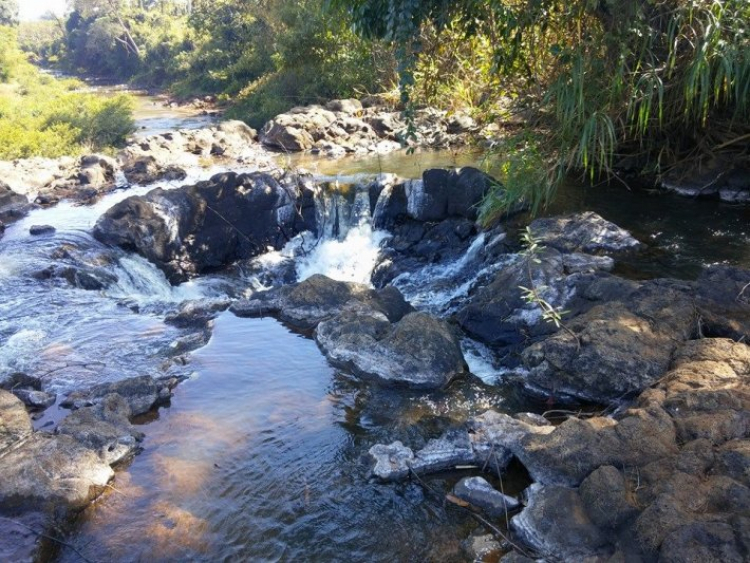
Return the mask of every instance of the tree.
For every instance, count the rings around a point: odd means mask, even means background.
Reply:
[[[16,26],[19,22],[19,8],[17,0],[0,0],[0,25],[9,26]]]
[[[663,173],[686,161],[698,163],[723,151],[733,154],[728,158],[750,160],[750,36],[747,25],[750,20],[750,2],[743,0],[614,0],[330,0],[348,11],[356,29],[364,35],[384,38],[398,44],[402,70],[402,85],[407,92],[413,81],[409,73],[419,52],[419,30],[427,23],[439,29],[458,21],[468,35],[485,34],[494,44],[496,69],[524,106],[535,111],[536,118],[522,141],[513,140],[516,146],[538,152],[550,162],[550,182],[542,189],[527,185],[526,196],[548,198],[555,183],[570,171],[583,170],[590,176],[617,176],[617,160],[628,155],[642,173]]]

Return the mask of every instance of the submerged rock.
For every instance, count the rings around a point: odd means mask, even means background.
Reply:
[[[29,230],[29,234],[33,236],[37,236],[54,233],[56,231],[55,227],[48,225],[32,225]]]
[[[164,271],[171,283],[179,283],[196,274],[224,267],[239,259],[252,257],[267,251],[268,247],[279,249],[293,236],[302,231],[316,229],[313,195],[309,188],[291,178],[279,180],[268,174],[260,173],[244,174],[227,173],[217,175],[208,181],[174,190],[155,189],[144,196],[131,197],[114,206],[98,220],[93,235],[102,242],[138,252]]]
[[[504,516],[520,507],[520,502],[514,498],[506,495],[495,489],[491,484],[481,477],[469,477],[463,479],[457,483],[453,490],[453,494],[458,498],[480,509],[489,516],[493,518],[498,518]]]

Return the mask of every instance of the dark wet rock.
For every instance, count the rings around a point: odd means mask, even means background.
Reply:
[[[32,277],[38,280],[52,280],[56,279],[63,280],[73,287],[91,291],[98,291],[106,288],[118,282],[118,277],[108,269],[83,263],[75,258],[70,257],[67,261],[71,265],[51,265],[32,273]]]
[[[24,388],[37,390],[41,390],[41,381],[39,378],[20,372],[13,373],[8,373],[0,375],[0,388],[9,391],[19,388]]]
[[[502,551],[502,547],[498,541],[490,534],[484,534],[482,535],[473,535],[463,542],[462,546],[467,555],[474,561],[484,561],[488,558],[493,558],[495,561]]]
[[[232,302],[227,299],[203,299],[183,302],[177,312],[167,315],[164,322],[180,328],[201,328],[205,326],[220,314],[228,309]]]
[[[731,162],[724,158],[717,158],[707,162],[703,162],[699,169],[677,169],[662,179],[661,185],[665,189],[682,196],[694,198],[717,198],[727,202],[736,203],[750,203],[750,168]]]
[[[533,259],[522,257],[513,257],[508,265],[500,270],[489,284],[477,290],[465,306],[458,311],[456,318],[461,327],[474,338],[495,345],[516,345],[530,339],[555,332],[558,328],[552,323],[544,321],[542,310],[539,305],[526,299],[523,288],[535,288],[539,296],[558,310],[571,309],[571,301],[579,292],[579,285],[592,282],[589,274],[610,270],[613,265],[610,261],[583,254],[563,254],[549,247]]]
[[[55,227],[48,225],[32,225],[29,230],[29,235],[36,236],[54,233],[56,231]]]
[[[596,306],[582,315],[566,323],[566,329],[526,349],[523,354],[524,365],[529,369],[527,384],[543,393],[560,398],[570,397],[601,402],[616,401],[641,391],[661,378],[668,370],[673,354],[680,342],[687,340],[695,332],[695,314],[691,288],[684,284],[659,280],[642,285],[640,289],[628,296],[626,304],[616,302]]]
[[[144,438],[144,434],[134,429],[129,420],[132,415],[131,407],[124,398],[117,394],[110,394],[105,396],[92,407],[83,407],[70,414],[61,422],[56,430],[57,434],[70,436],[87,448],[97,453],[105,464],[112,465],[130,457],[138,450],[139,444]]]
[[[285,179],[280,182],[271,175],[262,173],[242,174],[227,173],[217,175],[208,181],[174,190],[155,189],[144,196],[131,197],[116,205],[101,217],[94,228],[94,236],[102,242],[137,251],[164,271],[171,283],[179,283],[196,274],[225,267],[236,260],[250,258],[266,252],[270,246],[279,249],[293,236],[303,230],[316,230],[314,199],[305,184]]]
[[[159,403],[168,399],[171,395],[171,389],[167,381],[154,379],[150,376],[138,376],[116,382],[97,385],[86,391],[77,391],[69,394],[61,404],[62,407],[76,409],[98,405],[110,394],[116,394],[122,396],[130,407],[133,416],[146,413]]]
[[[449,218],[465,218],[473,221],[477,218],[479,204],[491,187],[496,181],[478,169],[467,167],[455,169],[431,169],[424,172],[421,180],[412,180],[389,186],[381,192],[374,212],[373,223],[376,228],[390,228],[408,219],[420,222],[439,222]]]
[[[700,319],[701,331],[705,336],[731,338],[735,340],[747,341],[750,337],[750,271],[729,266],[719,265],[709,266],[704,270],[697,282],[696,297],[696,305]]]
[[[57,398],[55,394],[48,393],[40,390],[30,389],[14,389],[13,394],[17,397],[28,407],[32,409],[45,409],[51,406],[55,403]]]
[[[590,254],[602,253],[606,254],[633,251],[644,246],[628,232],[593,212],[584,212],[565,216],[535,219],[529,226],[534,237],[540,240],[543,245],[556,249],[562,252],[582,252]]]
[[[503,517],[520,506],[520,502],[516,499],[506,495],[495,489],[491,484],[481,477],[469,477],[463,479],[457,483],[453,490],[454,496],[480,509],[489,516],[493,518]]]
[[[26,196],[15,192],[6,184],[0,181],[0,223],[5,224],[9,224],[26,215],[31,208],[31,206]]]
[[[413,310],[395,288],[387,288],[380,290],[374,290],[363,284],[337,281],[322,275],[316,274],[305,280],[291,286],[286,286],[257,295],[254,300],[234,302],[229,309],[238,316],[257,317],[271,315],[276,315],[284,321],[302,328],[314,328],[322,321],[340,314],[346,306],[355,302],[384,315],[388,322],[394,323]]]
[[[355,305],[345,309],[338,315],[319,324],[316,330],[315,337],[317,343],[332,364],[362,377],[374,378],[382,382],[424,389],[443,388],[455,378],[467,372],[459,341],[445,322],[424,313],[410,313],[393,325],[382,312]]]
[[[559,559],[563,561],[582,561],[592,557],[608,557],[614,551],[607,537],[587,516],[582,500],[575,489],[551,485],[542,485],[535,483],[527,491],[527,507],[511,520],[511,528],[524,542],[545,556]],[[551,516],[558,513],[559,517]]]

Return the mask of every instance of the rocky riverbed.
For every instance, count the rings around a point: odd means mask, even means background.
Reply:
[[[113,159],[93,155],[76,160],[3,163],[0,220],[11,225],[0,247],[5,262],[0,279],[12,294],[0,325],[0,494],[4,527],[0,556],[17,561],[73,552],[59,542],[70,520],[113,484],[114,469],[126,467],[148,444],[148,427],[133,425],[167,403],[179,382],[191,377],[192,353],[209,343],[215,322],[226,317],[273,317],[314,341],[327,363],[373,403],[362,408],[377,411],[381,394],[420,405],[429,413],[414,432],[357,424],[369,432],[354,455],[366,467],[357,488],[402,487],[405,481],[431,495],[430,479],[458,471],[458,477],[439,490],[460,508],[482,514],[485,524],[466,541],[467,555],[447,551],[441,559],[503,557],[508,561],[745,560],[749,552],[750,486],[747,475],[750,422],[750,355],[745,344],[750,328],[750,271],[728,265],[710,265],[695,279],[641,279],[623,274],[619,265],[649,251],[649,244],[599,215],[588,211],[532,220],[518,214],[485,231],[476,224],[476,206],[495,180],[475,168],[426,170],[417,180],[385,174],[336,182],[307,173],[279,169],[265,146],[336,153],[390,149],[398,126],[384,127],[385,113],[357,102],[338,101],[325,108],[306,108],[275,119],[259,135],[238,121],[203,130],[168,133],[135,142]],[[425,113],[424,143],[453,143],[453,137],[436,140],[427,125],[457,137],[473,131],[476,125]],[[75,339],[92,320],[124,335],[120,348]],[[530,483],[521,496],[494,489],[514,466],[522,466]],[[77,215],[75,237],[66,221],[45,230],[45,218]],[[540,247],[534,254],[524,250],[519,234],[527,226]],[[44,303],[34,328],[21,310]],[[107,310],[106,319],[80,317],[91,308]],[[185,557],[212,555],[185,545]],[[549,311],[559,311],[560,322],[550,322]],[[463,406],[441,410],[440,401]]]

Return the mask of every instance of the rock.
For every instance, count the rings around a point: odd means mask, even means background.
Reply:
[[[477,122],[471,117],[463,113],[454,113],[447,119],[447,132],[451,134],[459,134],[473,131],[477,129]]]
[[[314,328],[322,321],[340,314],[346,306],[355,302],[364,305],[369,309],[382,314],[391,323],[399,321],[403,316],[413,311],[396,288],[387,288],[380,290],[374,290],[363,284],[336,281],[319,274],[317,274],[297,284],[282,287],[256,296],[255,300],[234,302],[230,308],[235,315],[255,317],[271,314],[277,315],[281,320],[302,328]]]
[[[78,161],[79,170],[75,179],[81,186],[92,186],[96,188],[102,188],[106,186],[114,184],[116,164],[112,159],[99,155],[84,155]]]
[[[703,562],[740,563],[747,560],[746,549],[738,540],[732,527],[726,523],[697,522],[679,528],[667,536],[662,546],[659,561],[665,563]]]
[[[580,292],[579,286],[592,281],[587,274],[610,270],[612,264],[587,255],[579,254],[564,255],[554,249],[549,248],[542,251],[532,260],[520,256],[511,258],[509,264],[498,272],[490,283],[476,291],[467,304],[458,311],[456,318],[460,326],[474,338],[493,345],[517,345],[529,339],[556,332],[557,328],[552,322],[545,322],[540,304],[529,301],[523,288],[535,288],[539,297],[557,310],[570,310],[573,298]]]
[[[559,217],[535,219],[529,226],[534,237],[540,240],[543,245],[556,249],[562,252],[582,252],[591,254],[604,253],[618,253],[637,250],[644,246],[628,232],[593,212],[585,212]]]
[[[248,144],[254,143],[257,138],[257,132],[241,120],[228,120],[220,123],[217,129],[221,132],[230,135],[234,135],[238,137]]]
[[[222,299],[204,299],[198,300],[185,301],[181,304],[178,312],[166,316],[165,322],[179,328],[202,328],[224,311],[228,309],[231,304],[230,300]]]
[[[312,136],[305,130],[290,126],[285,126],[281,124],[271,121],[262,130],[260,136],[261,141],[264,145],[284,151],[291,151],[296,152],[308,150],[312,148],[315,142]]]
[[[4,475],[0,482],[0,505],[7,507],[53,506],[60,513],[66,510],[80,510],[98,495],[114,476],[112,469],[93,452],[80,444],[73,437],[58,435],[53,436],[42,433],[33,433],[20,447],[9,449],[0,459],[0,474]]]
[[[373,476],[383,481],[398,481],[407,478],[412,471],[418,474],[425,474],[434,473],[454,468],[455,466],[474,463],[476,457],[466,432],[457,431],[448,433],[441,438],[430,440],[425,447],[415,453],[399,441],[394,442],[389,445],[376,445],[370,448],[369,454],[374,461],[372,472]]]
[[[705,269],[697,281],[696,302],[702,333],[706,336],[712,337],[729,338],[740,341],[747,341],[750,337],[750,271],[723,265],[714,265]]]
[[[491,470],[501,471],[505,468],[524,437],[533,433],[548,434],[555,428],[545,422],[535,420],[533,425],[518,419],[528,418],[524,413],[515,418],[492,411],[487,412],[470,420],[467,429],[458,429],[446,432],[441,438],[430,440],[426,446],[415,453],[399,441],[386,445],[379,444],[371,448],[369,452],[374,461],[373,475],[381,480],[388,481],[402,480],[408,476],[410,469],[420,474],[436,472],[467,464],[487,465]]]
[[[236,260],[250,258],[267,251],[268,246],[279,249],[293,236],[304,230],[316,230],[315,210],[312,192],[301,182],[293,182],[291,178],[281,183],[272,176],[262,173],[241,174],[227,173],[217,175],[208,181],[174,190],[155,189],[144,196],[131,197],[114,206],[97,221],[93,235],[102,242],[138,252],[162,269],[173,284],[182,282],[197,274],[225,267]]]
[[[717,157],[706,162],[701,162],[700,166],[687,169],[677,169],[662,179],[662,187],[667,190],[686,197],[718,198],[724,201],[734,203],[750,203],[750,169],[746,166],[731,161],[726,158]]]
[[[627,303],[611,303],[594,307],[582,315],[566,323],[566,329],[526,349],[523,354],[523,361],[528,370],[527,385],[553,397],[573,397],[602,403],[621,400],[641,391],[661,378],[668,370],[672,355],[680,342],[688,339],[695,330],[694,309],[690,287],[679,283],[653,281],[648,283],[627,298]]]
[[[0,181],[0,223],[9,224],[26,215],[31,208],[31,206],[26,196],[15,192],[6,184]]]
[[[110,394],[117,394],[124,398],[131,410],[132,417],[149,412],[154,406],[170,397],[170,389],[167,381],[157,380],[150,376],[136,376],[116,382],[100,384],[93,387],[87,391],[77,391],[69,394],[61,404],[62,407],[76,409],[98,405]]]
[[[583,506],[590,520],[599,527],[603,529],[613,529],[617,528],[629,519],[635,517],[639,511],[628,501],[629,492],[623,474],[616,468],[612,466],[601,466],[590,474],[581,484],[579,491]]]
[[[45,409],[55,404],[58,396],[43,391],[30,389],[14,389],[13,392],[27,407],[34,409]]]
[[[520,502],[512,497],[505,495],[493,487],[483,477],[471,477],[462,479],[454,488],[453,494],[458,498],[480,509],[489,516],[493,518],[499,518],[520,507]]]
[[[32,430],[32,426],[30,418],[22,402],[12,394],[4,390],[0,390],[0,451],[5,449],[22,438],[30,434]]]
[[[55,233],[56,229],[55,227],[48,225],[32,225],[29,230],[30,235],[36,236]]]
[[[588,518],[580,497],[575,489],[550,485],[544,486],[536,483],[527,488],[527,507],[511,520],[511,528],[525,544],[529,545],[545,556],[565,561],[583,561],[593,557],[607,558],[614,551],[607,538]],[[560,517],[549,517],[554,514],[560,514]]]
[[[161,165],[154,156],[142,156],[124,164],[123,167],[123,172],[129,183],[145,185],[161,181],[183,181],[187,176],[185,170],[177,166],[165,165]]]
[[[363,109],[363,105],[358,99],[345,99],[341,100],[333,100],[327,103],[325,107],[329,110],[335,112],[341,112],[352,115],[361,112]]]
[[[70,436],[87,448],[97,453],[105,464],[112,465],[130,457],[137,451],[139,442],[143,440],[144,434],[138,431],[130,424],[129,419],[132,413],[128,402],[121,396],[117,394],[110,394],[103,397],[95,406],[80,408],[68,416],[58,425],[57,434]]]
[[[422,181],[412,181],[406,184],[406,194],[408,202],[408,213],[411,218],[420,221],[438,221],[457,216],[475,220],[478,214],[478,206],[491,187],[498,182],[476,168],[467,167],[452,170],[434,169],[428,170],[423,173]]]
[[[435,389],[444,387],[455,378],[467,372],[460,344],[445,322],[423,313],[410,313],[392,325],[384,314],[361,306],[354,306],[346,309],[334,318],[321,322],[316,329],[315,340],[333,365],[363,377],[374,378],[388,384],[401,384],[420,389]]]

